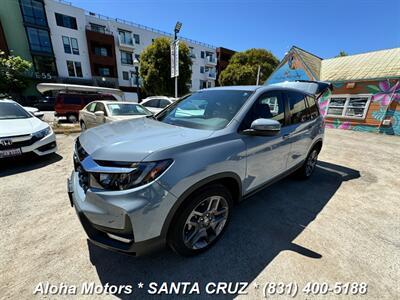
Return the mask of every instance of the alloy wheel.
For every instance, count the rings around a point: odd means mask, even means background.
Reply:
[[[310,154],[307,160],[306,165],[306,175],[307,177],[311,175],[314,170],[317,163],[318,158],[318,154],[317,150],[314,149]]]
[[[195,207],[186,220],[183,230],[183,239],[185,246],[193,250],[205,248],[217,238],[224,228],[228,218],[229,212],[229,208],[227,200],[221,196],[212,196],[203,200]]]

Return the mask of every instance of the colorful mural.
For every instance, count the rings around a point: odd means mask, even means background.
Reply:
[[[396,109],[400,102],[400,80],[392,84],[388,79],[384,81],[380,81],[377,85],[368,85],[367,88],[368,92],[372,94],[371,102],[379,104],[379,110],[375,111],[371,113],[372,117],[381,124],[384,119],[391,119],[391,126],[374,126],[362,124],[352,125],[351,122],[338,119],[335,119],[325,125],[329,128],[348,129],[357,131],[374,132],[395,135],[400,135],[400,110]],[[323,116],[326,116],[329,101],[330,91],[328,91],[319,100],[320,111]],[[340,87],[344,85],[340,83],[341,84],[334,84],[334,87]]]
[[[300,60],[293,54],[288,57],[287,61],[274,72],[264,84],[266,85],[269,84],[282,82],[286,81],[305,80],[312,80],[302,68]]]

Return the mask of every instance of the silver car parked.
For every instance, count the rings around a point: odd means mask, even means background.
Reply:
[[[181,255],[194,255],[206,250],[220,238],[228,224],[235,204],[280,178],[294,172],[304,179],[312,176],[323,142],[324,122],[318,108],[317,99],[331,84],[320,82],[290,82],[265,86],[243,86],[212,88],[198,91],[177,101],[153,117],[114,123],[88,130],[77,139],[74,157],[74,170],[68,182],[68,191],[71,201],[90,240],[100,246],[120,251],[134,253],[138,255],[167,244]]]
[[[88,128],[94,127],[102,124],[120,120],[125,120],[152,116],[152,112],[151,112],[140,104],[127,102],[107,101],[93,101],[84,107],[79,113],[79,122],[82,130],[86,130]]]

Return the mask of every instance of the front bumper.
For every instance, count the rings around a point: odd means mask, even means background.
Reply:
[[[36,154],[40,156],[46,155],[57,151],[57,148],[56,137],[53,131],[50,132],[52,133],[48,135],[30,146],[24,147],[21,148],[22,153],[34,152]]]
[[[157,181],[145,186],[126,191],[107,191],[95,189],[88,189],[86,193],[79,184],[78,172],[72,172],[71,178],[68,181],[68,193],[71,205],[75,207],[76,212],[83,227],[90,240],[94,243],[105,248],[123,252],[128,252],[137,255],[148,253],[163,247],[166,242],[166,238],[161,234],[163,226],[171,205],[177,200],[173,195],[167,192]]]

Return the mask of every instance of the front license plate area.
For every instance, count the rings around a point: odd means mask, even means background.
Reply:
[[[15,148],[17,149],[0,150],[0,158],[12,157],[22,155],[22,152],[20,148]]]

